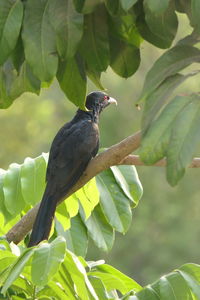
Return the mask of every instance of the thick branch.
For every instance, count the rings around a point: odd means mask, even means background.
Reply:
[[[88,182],[92,178],[102,171],[114,165],[133,165],[144,166],[144,164],[137,155],[128,155],[139,147],[141,135],[139,131],[138,133],[127,138],[103,152],[93,159],[89,164],[86,170],[78,182],[73,187],[69,192],[64,199],[62,199],[59,203],[61,202]],[[10,242],[19,243],[32,228],[39,206],[38,204],[28,212],[14,227],[10,229],[6,235],[7,240]],[[191,168],[196,168],[200,167],[200,158],[194,158],[192,162],[189,166]],[[166,159],[163,159],[151,166],[166,167]]]
[[[141,133],[139,132],[123,140],[119,143],[111,147],[105,151],[101,153],[90,162],[86,170],[80,179],[77,183],[60,202],[62,201],[79,189],[92,178],[99,173],[104,170],[110,167],[110,166],[119,164],[122,160],[132,152],[138,148],[140,144]],[[39,203],[27,213],[15,226],[10,229],[6,235],[6,237],[9,242],[13,241],[15,244],[19,243],[32,228],[39,207]]]

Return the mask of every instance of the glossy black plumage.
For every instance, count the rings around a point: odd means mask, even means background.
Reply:
[[[56,208],[58,201],[62,199],[73,185],[75,184],[83,173],[91,159],[97,154],[99,147],[99,128],[98,130],[99,115],[102,110],[111,103],[117,102],[102,92],[94,92],[87,95],[86,103],[87,111],[78,110],[74,118],[70,122],[65,124],[57,133],[52,143],[49,156],[49,160],[47,168],[46,178],[47,184],[36,219],[34,224],[29,243],[29,247],[37,244],[41,241],[48,238]]]

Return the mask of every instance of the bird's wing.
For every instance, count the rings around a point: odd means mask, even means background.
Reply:
[[[50,151],[49,160],[46,179],[48,186],[50,182],[50,193],[56,194],[58,193],[60,197],[63,197],[66,193],[77,181],[82,174],[90,160],[94,156],[93,153],[97,151],[99,138],[98,133],[98,127],[96,127],[94,123],[88,120],[82,120],[78,122],[71,124],[69,123],[62,128],[61,129],[56,136],[52,144]]]

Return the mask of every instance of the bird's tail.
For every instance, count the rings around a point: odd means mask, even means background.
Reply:
[[[37,214],[33,227],[28,246],[29,247],[36,245],[42,241],[43,240],[48,239],[55,212],[58,199],[53,195],[49,195],[48,191],[46,190],[44,194]]]

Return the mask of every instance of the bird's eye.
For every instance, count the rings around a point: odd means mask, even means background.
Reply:
[[[104,100],[109,100],[109,96],[105,95],[104,98]]]

